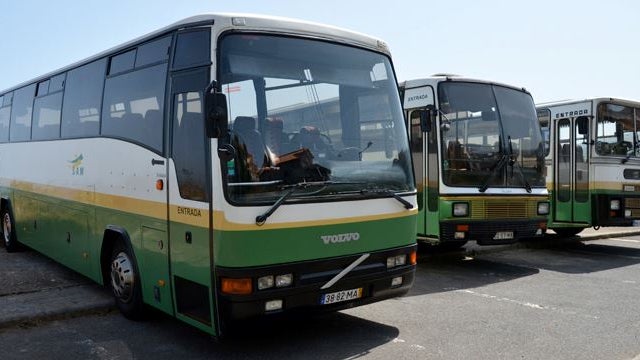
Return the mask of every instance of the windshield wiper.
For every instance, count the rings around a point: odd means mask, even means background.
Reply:
[[[517,168],[520,175],[522,179],[525,189],[527,193],[531,193],[532,189],[531,186],[528,181],[527,181],[519,161],[518,163],[517,160],[517,156],[515,156],[514,157],[512,144],[510,135],[508,138],[509,150],[511,155],[508,163],[511,167],[512,173],[513,171],[514,166],[517,162]]]
[[[491,173],[487,176],[480,187],[478,188],[479,192],[483,193],[488,189],[490,180],[495,176],[495,174],[502,170],[507,163],[509,163],[509,156],[506,154],[502,154],[500,158],[500,159],[497,160],[492,169],[490,169]]]
[[[409,202],[396,193],[388,189],[363,189],[359,192],[364,195],[370,193],[377,194],[388,195],[392,197],[398,201],[403,204],[404,208],[408,210],[413,209],[413,205]]]
[[[277,199],[274,203],[266,212],[262,214],[257,216],[255,220],[256,225],[260,226],[263,225],[270,216],[297,190],[301,189],[305,189],[312,186],[323,186],[339,184],[359,184],[356,182],[347,182],[325,181],[318,181],[314,182],[302,182],[294,184],[286,185],[282,186],[281,189],[287,189],[287,191]]]
[[[527,181],[521,165],[520,164],[517,160],[518,159],[510,159],[509,164],[512,168],[512,170],[514,166],[517,162],[517,168],[523,182],[525,189],[528,193],[532,193],[532,189],[530,183]]]

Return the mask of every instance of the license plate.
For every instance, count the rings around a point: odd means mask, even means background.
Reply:
[[[514,237],[513,231],[500,231],[502,232],[497,232],[495,236],[492,238],[495,240],[500,240],[513,239]]]
[[[324,294],[321,296],[320,303],[324,305],[325,304],[331,304],[356,299],[362,297],[362,288],[356,288],[358,289],[353,289]]]

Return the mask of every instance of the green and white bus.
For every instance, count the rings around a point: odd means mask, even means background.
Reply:
[[[204,15],[192,17],[69,66],[0,92],[0,188],[4,246],[10,251],[25,245],[112,289],[117,306],[128,318],[139,318],[149,305],[211,334],[220,335],[227,321],[303,311],[338,310],[405,294],[413,283],[416,259],[415,228],[417,202],[407,135],[391,57],[385,42],[357,33],[303,21],[248,15]],[[298,105],[307,104],[314,114],[294,119],[271,116]],[[338,118],[325,118],[321,102],[335,98]],[[319,139],[325,146],[320,150],[304,141]]]
[[[443,74],[426,78],[407,81],[399,84],[403,98],[418,189],[419,216],[417,232],[420,240],[450,248],[462,246],[470,239],[481,245],[504,244],[522,239],[544,236],[549,206],[547,190],[545,186],[543,141],[531,95],[524,89],[496,83]]]
[[[563,101],[541,104],[537,106],[538,117],[548,144],[547,159],[547,186],[551,194],[552,203],[549,227],[562,236],[574,236],[587,227],[616,226],[631,226],[640,216],[640,102],[610,98],[590,98],[577,101]]]

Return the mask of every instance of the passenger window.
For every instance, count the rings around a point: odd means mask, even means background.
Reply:
[[[3,96],[2,106],[7,106],[12,104],[13,94],[13,92],[9,93],[8,93]]]
[[[55,139],[59,137],[60,133],[61,106],[62,104],[62,92],[58,92],[47,96],[37,98],[34,105],[34,110],[32,136],[32,140],[40,140]]]
[[[0,142],[8,142],[9,138],[9,129],[11,106],[11,101],[13,93],[7,93],[0,97]]]
[[[33,100],[35,93],[36,84],[33,84],[15,91],[15,97],[13,101],[13,104],[10,123],[10,142],[27,141],[30,139],[31,131],[31,121],[33,105]]]
[[[135,63],[136,68],[147,65],[159,62],[168,60],[169,52],[169,48],[171,43],[171,39],[170,35],[165,37],[142,45],[138,48]]]
[[[133,69],[136,53],[136,49],[111,57],[109,71],[109,75],[111,75],[127,71]]]
[[[48,93],[51,93],[63,90],[66,76],[66,72],[62,74],[58,75],[51,78],[50,80]]]
[[[38,84],[36,96],[43,96],[47,94],[49,89],[49,80],[46,80],[39,83]]]
[[[10,118],[11,106],[5,106],[0,108],[0,142],[7,142],[9,139],[9,126]]]
[[[106,59],[102,59],[69,71],[66,81],[62,113],[62,126],[61,133],[63,138],[81,137],[98,136],[100,127],[100,114],[99,110],[101,105],[106,63]]]
[[[205,30],[193,31],[178,33],[174,60],[173,63],[173,69],[179,69],[209,64],[210,62],[210,30]]]
[[[173,147],[172,151],[181,198],[202,201],[207,201],[206,184],[207,178],[205,168],[205,144],[202,97],[201,92],[188,92],[174,95]]]
[[[164,99],[167,65],[162,64],[127,73],[107,79],[104,94],[102,118],[102,134],[132,140],[147,146],[162,153],[163,133],[163,119]]]

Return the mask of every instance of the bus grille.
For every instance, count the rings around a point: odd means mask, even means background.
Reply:
[[[512,200],[487,200],[472,202],[471,207],[471,219],[524,219],[538,216],[537,215],[537,200],[530,200],[514,199]]]
[[[625,208],[630,209],[640,209],[640,198],[625,198]]]

